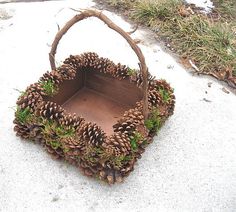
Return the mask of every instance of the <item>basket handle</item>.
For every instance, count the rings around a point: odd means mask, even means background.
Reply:
[[[125,38],[125,39],[136,54],[138,58],[140,63],[139,64],[141,72],[143,79],[143,111],[144,119],[147,119],[148,115],[148,84],[147,82],[148,72],[147,68],[143,54],[140,49],[135,42],[130,36],[130,35],[114,23],[106,16],[100,11],[94,10],[84,10],[79,14],[75,15],[72,19],[69,20],[62,29],[58,31],[52,44],[50,53],[49,54],[49,58],[52,71],[56,69],[55,62],[55,56],[58,44],[61,39],[66,32],[76,23],[80,21],[89,17],[95,17],[99,19],[104,22],[107,26],[115,31]]]

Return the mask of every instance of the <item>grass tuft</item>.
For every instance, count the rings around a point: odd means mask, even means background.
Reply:
[[[27,122],[31,117],[30,109],[28,108],[22,109],[18,107],[17,108],[17,109],[15,113],[16,120],[23,124]]]
[[[56,85],[50,80],[46,81],[42,81],[42,83],[41,81],[42,87],[44,91],[48,96],[52,96],[56,94],[58,91],[58,89]]]

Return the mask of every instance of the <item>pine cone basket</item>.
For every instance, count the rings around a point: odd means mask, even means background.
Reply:
[[[168,117],[173,114],[175,102],[173,90],[165,80],[157,80],[148,73],[144,57],[140,49],[130,36],[99,11],[85,10],[72,19],[56,34],[49,57],[52,70],[47,72],[35,83],[30,85],[17,100],[17,108],[14,122],[16,135],[24,139],[36,141],[43,145],[47,152],[55,158],[64,160],[76,166],[87,176],[98,178],[110,184],[123,181],[134,169],[136,163]],[[55,66],[55,54],[59,41],[68,29],[75,23],[91,16],[97,17],[110,27],[124,37],[136,54],[139,60],[140,72],[120,63],[116,64],[107,58],[99,57],[97,53],[89,52],[78,55],[70,55],[59,68]]]

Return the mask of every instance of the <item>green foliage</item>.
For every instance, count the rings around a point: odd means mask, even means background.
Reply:
[[[137,150],[139,141],[143,140],[143,139],[142,135],[138,132],[135,132],[133,136],[130,137],[130,141],[131,147],[133,151]]]
[[[104,150],[102,148],[98,147],[88,146],[85,151],[83,158],[87,161],[91,163],[97,163],[99,160],[104,154]]]
[[[127,75],[128,74],[130,76],[134,75],[136,72],[136,70],[134,69],[132,69],[128,67]]]
[[[112,158],[112,161],[115,167],[121,168],[121,167],[131,160],[132,160],[133,157],[131,156],[119,156]]]
[[[41,122],[44,126],[44,127],[43,131],[45,135],[52,136],[59,138],[63,138],[76,136],[75,135],[75,129],[73,128],[66,127],[59,124],[56,121],[44,119],[40,119],[40,124]]]
[[[60,142],[56,140],[53,140],[48,142],[53,149],[56,149],[61,148],[61,143]]]
[[[148,119],[146,120],[145,121],[145,125],[147,128],[148,129],[151,131],[156,133],[161,127],[161,117],[160,117],[157,109],[153,109]]]
[[[42,83],[41,81],[42,87],[44,91],[48,96],[52,96],[56,94],[58,91],[58,89],[56,85],[50,80],[46,81],[42,81]]]
[[[23,124],[29,121],[32,116],[30,112],[30,109],[28,108],[22,109],[19,107],[17,107],[17,109],[15,113],[16,120]]]
[[[166,103],[171,99],[170,95],[168,91],[162,88],[159,88],[158,90],[161,96],[163,101]]]

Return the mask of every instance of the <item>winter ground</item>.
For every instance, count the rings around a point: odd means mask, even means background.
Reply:
[[[14,135],[12,122],[14,115],[13,107],[19,94],[15,89],[24,90],[26,86],[36,81],[44,72],[50,68],[48,58],[49,47],[57,30],[57,24],[61,25],[76,13],[68,7],[79,8],[86,8],[95,5],[90,1],[65,1],[26,3],[0,4],[0,14],[6,11],[4,20],[0,20],[0,107],[1,111],[0,132],[0,211],[118,211],[219,211],[230,212],[236,210],[236,132],[235,128],[236,114],[236,99],[234,94],[222,92],[223,85],[210,78],[192,76],[188,73],[169,55],[162,50],[149,31],[137,30],[132,37],[143,41],[139,44],[145,55],[150,72],[158,78],[164,78],[175,88],[176,102],[175,114],[169,119],[160,131],[153,144],[148,147],[142,158],[135,167],[135,171],[121,184],[109,186],[81,175],[77,169],[63,162],[53,160],[37,145],[23,141]],[[58,49],[57,59],[58,63],[70,54],[77,54],[87,51],[95,51],[100,55],[133,67],[137,67],[137,59],[125,41],[99,21],[94,19],[88,19],[74,27],[63,39]],[[104,11],[114,22],[129,32],[132,26],[114,14]]]

